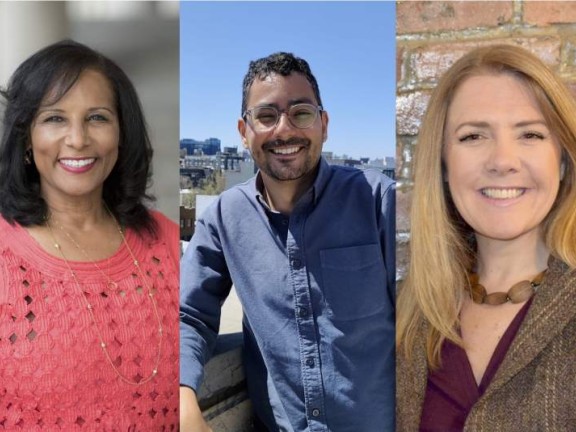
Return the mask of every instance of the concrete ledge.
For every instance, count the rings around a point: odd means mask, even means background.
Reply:
[[[247,393],[242,357],[242,346],[243,342],[241,333],[232,334],[219,336],[213,358],[208,363],[205,368],[205,378],[198,395],[200,407],[208,423],[215,432],[252,432],[252,406]]]

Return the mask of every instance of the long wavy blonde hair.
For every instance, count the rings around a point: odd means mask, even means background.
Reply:
[[[417,331],[424,322],[428,324],[426,351],[429,366],[436,369],[440,364],[440,353],[443,342],[447,339],[462,346],[462,341],[458,333],[460,312],[466,293],[464,288],[468,283],[466,275],[475,263],[475,249],[472,230],[460,217],[452,201],[447,185],[443,180],[443,152],[444,130],[448,110],[455,93],[461,84],[471,76],[509,74],[523,82],[534,95],[549,127],[555,134],[562,148],[562,161],[565,171],[555,203],[543,222],[545,241],[551,252],[572,267],[576,267],[576,160],[576,103],[566,86],[541,60],[522,48],[511,45],[494,45],[473,50],[457,61],[442,77],[432,95],[420,130],[414,163],[414,184],[411,213],[410,267],[405,281],[401,286],[397,302],[397,351],[409,359],[412,355]]]

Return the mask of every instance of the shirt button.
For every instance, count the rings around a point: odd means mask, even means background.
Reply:
[[[312,412],[312,416],[314,417],[318,417],[320,414],[320,410],[318,409],[313,409]]]
[[[288,219],[284,218],[283,218],[281,223],[285,226],[288,225]]]
[[[313,358],[309,357],[311,358],[307,358],[305,363],[308,367],[313,368],[315,363]]]
[[[306,317],[308,315],[308,311],[307,308],[301,307],[300,306],[298,313],[300,317]]]
[[[294,269],[298,270],[299,269],[302,267],[302,263],[300,259],[293,259],[292,261],[292,265]]]

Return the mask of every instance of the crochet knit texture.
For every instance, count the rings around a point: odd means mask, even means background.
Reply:
[[[123,376],[132,381],[139,381],[150,376],[156,365],[159,345],[158,319],[147,293],[148,286],[153,290],[163,329],[162,350],[157,375],[145,384],[136,385],[123,382],[105,356],[93,321],[78,288],[65,262],[49,254],[19,225],[12,226],[0,217],[0,430],[47,431],[177,431],[178,413],[178,226],[159,213],[153,212],[159,228],[157,239],[128,230],[125,239],[139,262],[147,282],[143,282],[124,243],[111,258],[95,262],[118,286],[111,289],[105,276],[90,262],[69,261],[84,294],[88,299],[114,365]]]

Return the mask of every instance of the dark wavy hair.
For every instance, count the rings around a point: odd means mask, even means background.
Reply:
[[[51,103],[55,103],[63,97],[79,78],[82,72],[88,69],[102,73],[108,80],[113,90],[120,128],[118,160],[103,185],[103,200],[122,226],[129,227],[139,233],[146,231],[154,235],[156,231],[155,222],[144,203],[155,199],[146,193],[151,179],[151,169],[152,149],[140,101],[133,85],[127,76],[112,60],[84,45],[71,40],[64,40],[41,49],[23,62],[10,78],[7,88],[0,92],[6,101],[2,139],[0,143],[0,214],[11,224],[16,222],[23,226],[44,225],[48,210],[47,205],[41,194],[39,174],[34,163],[25,165],[25,150],[31,145],[30,138],[31,125],[45,97],[51,95]]]
[[[262,80],[272,74],[278,74],[282,76],[287,76],[293,73],[300,73],[308,80],[319,105],[322,106],[319,87],[316,79],[312,73],[308,63],[304,60],[295,56],[291,53],[281,52],[277,52],[263,58],[250,62],[248,71],[243,80],[242,108],[241,115],[243,116],[247,108],[247,101],[249,92],[252,85],[256,78]]]

